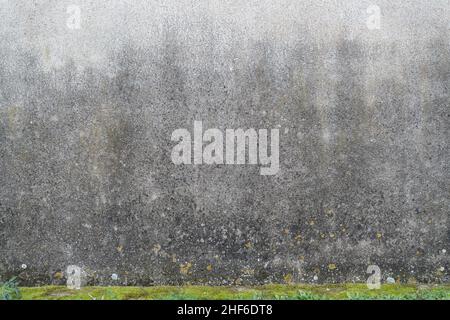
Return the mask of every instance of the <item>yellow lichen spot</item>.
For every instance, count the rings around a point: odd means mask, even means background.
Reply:
[[[119,253],[122,253],[123,249],[123,246],[120,245],[116,248]]]
[[[245,243],[245,246],[247,249],[251,249],[253,246],[251,242],[250,241]]]
[[[61,272],[57,272],[54,274],[54,278],[57,279],[62,279],[63,277],[63,273]]]
[[[50,50],[49,46],[45,46],[44,51],[44,57],[46,61],[50,61]]]
[[[249,276],[254,275],[254,271],[255,273],[254,269],[248,268],[243,268],[242,271],[243,274]]]
[[[409,277],[411,278],[408,278],[407,283],[408,284],[414,285],[417,284],[417,280],[413,277]]]
[[[184,264],[181,264],[180,267],[180,272],[185,275],[189,274],[190,270],[192,266],[193,265],[189,262],[188,262]]]
[[[302,241],[302,236],[301,235],[297,235],[297,237],[296,235],[294,239],[298,242]]]
[[[159,244],[155,244],[153,247],[152,252],[153,250],[154,254],[158,254],[161,249],[161,245]]]
[[[382,236],[382,234],[378,232],[376,235],[376,236],[379,240]]]
[[[287,284],[291,284],[293,279],[293,278],[292,274],[289,273],[287,274],[283,277],[285,283]]]
[[[333,238],[335,237],[334,233],[330,233],[330,237]]]
[[[13,106],[12,106],[7,110],[8,116],[8,120],[10,123],[15,121],[16,116],[17,112],[17,107]]]
[[[309,225],[313,226],[315,223],[314,219],[313,221],[312,219],[309,223]]]
[[[304,262],[305,258],[304,256],[300,256],[299,259],[299,261]]]
[[[329,264],[328,267],[329,270],[335,270],[337,268],[335,264],[333,263],[331,264]]]
[[[323,233],[321,235],[322,240],[323,239],[327,236]]]
[[[213,267],[211,264],[209,264],[206,269],[208,270],[206,271],[212,271]]]

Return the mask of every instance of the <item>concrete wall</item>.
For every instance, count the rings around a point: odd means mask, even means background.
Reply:
[[[85,270],[89,284],[252,284],[274,282],[317,282],[366,281],[368,265],[379,265],[384,282],[388,276],[402,281],[445,282],[449,279],[450,114],[449,105],[450,65],[450,3],[445,0],[370,0],[304,0],[112,1],[0,0],[0,280],[16,274],[23,284],[64,283],[66,266],[76,264]],[[272,176],[260,176],[258,165],[174,165],[171,160],[171,132],[180,127],[192,131],[194,120],[202,120],[205,128],[280,129],[280,173]],[[381,10],[380,29],[372,28],[369,20],[368,6],[377,4]],[[72,19],[72,4],[80,7],[80,29]],[[119,280],[110,279],[114,272]]]

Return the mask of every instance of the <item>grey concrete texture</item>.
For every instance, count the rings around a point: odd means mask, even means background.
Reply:
[[[270,283],[366,281],[368,265],[379,265],[383,282],[388,276],[403,282],[449,282],[450,128],[450,2],[446,0],[370,0],[308,0],[246,1],[231,0],[36,1],[0,0],[0,281],[16,275],[23,285],[64,284],[67,265],[79,265],[87,274],[86,284],[156,285],[161,284],[192,284],[241,285]],[[256,165],[174,165],[171,160],[171,133],[180,127],[192,131],[194,120],[202,120],[205,128],[280,128],[280,172],[275,176],[261,176]],[[80,29],[69,28],[67,7],[74,4],[80,7]],[[368,29],[368,6],[380,6],[380,29]]]

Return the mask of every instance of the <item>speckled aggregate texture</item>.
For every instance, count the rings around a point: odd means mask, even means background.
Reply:
[[[379,265],[383,283],[389,277],[401,282],[449,282],[450,128],[450,2],[446,0],[326,0],[283,0],[271,1],[207,0],[112,1],[0,0],[0,281],[17,275],[22,285],[65,284],[67,265],[79,265],[85,272],[87,284],[104,285],[200,284],[223,285],[232,284],[366,282],[368,265]],[[194,120],[202,120],[204,128],[280,129],[280,170],[277,175],[261,176],[257,165],[176,165],[171,162],[172,132],[180,127],[192,131]],[[377,5],[381,11],[379,30],[368,28],[368,6]],[[80,9],[80,28],[70,28],[67,21],[73,12],[66,9],[73,4]]]

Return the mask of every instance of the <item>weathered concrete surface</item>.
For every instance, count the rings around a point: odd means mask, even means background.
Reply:
[[[404,281],[447,282],[449,277],[450,115],[449,104],[450,62],[450,1],[355,1],[236,1],[213,0],[203,1],[29,1],[1,0],[0,11],[0,279],[18,275],[23,284],[64,283],[66,266],[79,265],[87,271],[89,284],[171,284],[188,283],[239,284],[275,282],[318,282],[365,281],[368,264],[381,267],[383,282],[388,276]],[[280,128],[280,173],[274,176],[260,176],[258,166],[177,166],[171,163],[171,132],[179,127],[192,130],[193,120],[202,120],[207,128]],[[368,30],[366,9],[373,3],[381,8],[381,29]],[[68,29],[66,7],[72,4],[81,6],[81,29]],[[120,277],[114,282],[110,277],[114,272]]]

